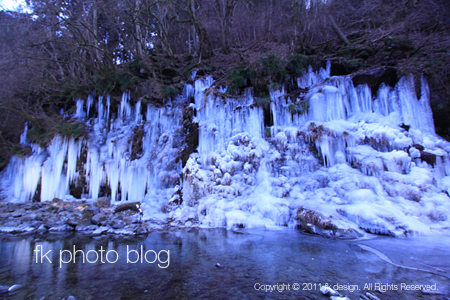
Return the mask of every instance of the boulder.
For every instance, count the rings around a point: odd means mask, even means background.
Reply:
[[[139,235],[143,235],[147,234],[148,230],[147,232],[147,228],[143,227],[138,227],[136,230],[136,234]]]
[[[8,288],[8,292],[10,293],[14,293],[19,290],[23,288],[23,285],[17,284],[16,284],[12,285],[12,286]]]
[[[119,221],[119,222],[113,224],[112,227],[114,229],[120,229],[124,228],[125,224],[123,222]]]
[[[93,211],[87,208],[84,210],[83,210],[81,219],[80,220],[77,225],[81,225],[81,226],[93,224],[91,222],[91,220],[94,215]]]
[[[435,154],[424,151],[422,152],[421,153],[421,160],[427,162],[430,166],[434,166],[436,163],[436,156]]]
[[[80,220],[79,218],[75,217],[71,217],[69,218],[64,222],[68,225],[74,227],[78,225]]]
[[[8,292],[9,286],[0,285],[0,294],[4,294]]]
[[[114,213],[116,213],[127,210],[131,210],[136,212],[140,212],[140,208],[141,204],[140,202],[128,202],[130,203],[125,203],[120,205],[115,208]]]
[[[13,212],[12,212],[11,216],[16,217],[20,217],[26,214],[25,208],[24,210],[23,208],[18,210],[17,210]]]
[[[96,203],[99,208],[105,208],[110,207],[111,203],[111,200],[107,197],[100,197],[102,198],[98,198],[98,201],[97,199]]]
[[[100,227],[94,230],[91,234],[94,235],[101,235],[103,233],[108,231],[109,229],[109,228],[105,226],[101,226],[103,227]]]
[[[44,220],[44,225],[46,228],[50,228],[58,225],[57,222],[58,224],[58,219],[54,218],[56,217],[50,217],[52,218],[48,218]]]
[[[92,217],[91,222],[96,225],[98,225],[102,222],[107,220],[107,219],[106,215],[102,212],[97,214]]]

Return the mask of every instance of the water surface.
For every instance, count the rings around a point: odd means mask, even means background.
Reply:
[[[191,299],[196,298],[209,299],[328,299],[319,292],[320,284],[351,286],[354,291],[344,290],[340,293],[357,300],[371,282],[373,289],[377,282],[399,288],[382,294],[374,293],[381,299],[447,299],[450,295],[448,286],[450,273],[450,255],[448,238],[422,238],[400,239],[379,237],[367,240],[334,240],[308,235],[292,230],[271,231],[255,230],[236,232],[219,229],[192,229],[188,230],[162,231],[151,233],[145,238],[120,238],[112,236],[94,238],[77,235],[0,236],[0,285],[22,284],[26,287],[6,299],[60,299],[72,295],[78,299]],[[74,244],[77,250],[94,250],[100,254],[99,250],[116,251],[119,256],[116,263],[100,263],[82,263],[80,253],[75,257],[78,261],[60,265],[60,250],[73,250]],[[147,262],[127,263],[127,250],[136,249],[140,250],[142,245],[144,252],[154,250],[157,254],[162,250],[169,251],[169,263]],[[436,285],[441,295],[425,295],[419,291],[400,291],[401,283],[408,284]],[[285,284],[285,290],[268,292],[254,289],[264,286]],[[41,244],[45,252],[52,250],[48,256],[52,264],[44,258],[41,264],[39,254],[34,251]],[[372,251],[363,250],[358,244],[368,246],[382,253],[381,257]],[[155,259],[154,252],[148,252],[147,258],[150,262]],[[167,255],[162,251],[160,261],[167,261]],[[399,267],[394,264],[428,271],[415,270]],[[63,257],[67,262],[71,259],[66,252]],[[108,259],[113,262],[116,256],[109,254]],[[92,252],[89,257],[91,262],[96,258]],[[130,253],[129,260],[135,260],[136,256]],[[383,261],[383,255],[392,262]]]

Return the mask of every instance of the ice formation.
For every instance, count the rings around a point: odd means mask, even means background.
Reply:
[[[82,187],[82,197],[95,199],[103,195],[110,196],[113,202],[142,201],[146,219],[168,219],[175,225],[194,225],[220,227],[257,227],[276,228],[280,226],[296,227],[299,222],[297,215],[300,208],[314,211],[325,222],[329,221],[337,228],[396,235],[406,233],[428,234],[449,228],[450,198],[450,144],[435,134],[429,100],[430,92],[425,78],[421,78],[421,96],[416,97],[413,77],[402,77],[394,88],[382,83],[375,96],[367,84],[354,85],[351,76],[330,76],[330,63],[315,73],[312,68],[296,81],[302,92],[297,99],[291,99],[282,91],[270,91],[270,107],[259,107],[250,90],[239,98],[227,96],[225,88],[214,86],[213,77],[198,78],[194,85],[186,84],[183,93],[160,107],[131,100],[129,93],[125,93],[113,112],[110,98],[90,96],[86,102],[78,100],[73,118],[85,121],[89,130],[89,138],[77,140],[55,137],[46,150],[32,144],[33,154],[24,158],[14,157],[2,175],[2,192],[9,201],[28,201],[38,192],[43,202],[57,198],[74,198],[70,194],[74,187]],[[196,152],[191,154],[183,168],[178,157],[185,145],[183,133],[183,110],[188,106],[195,111],[193,122],[198,123],[199,144]],[[143,148],[136,155],[132,145],[138,138]],[[298,113],[290,108],[307,103],[305,111]],[[26,143],[26,127],[20,142]]]

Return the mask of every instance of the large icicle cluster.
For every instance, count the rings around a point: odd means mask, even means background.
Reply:
[[[186,102],[183,96],[158,108],[150,104],[146,106],[146,112],[142,113],[141,101],[131,105],[128,93],[124,93],[117,107],[117,113],[110,113],[111,103],[109,98],[99,97],[95,104],[94,97],[89,97],[87,101],[78,100],[76,112],[73,117],[81,121],[86,120],[89,138],[76,140],[56,136],[45,150],[33,144],[33,154],[25,158],[13,157],[3,176],[2,185],[10,201],[28,201],[38,192],[42,201],[48,201],[54,198],[68,199],[73,198],[70,194],[71,189],[78,187],[82,189],[82,197],[95,199],[102,195],[110,196],[113,201],[142,201],[147,198],[156,200],[162,191],[165,200],[168,187],[171,193],[173,186],[180,183],[181,163],[176,161],[181,137],[179,131],[181,127],[182,107],[178,102]],[[134,138],[142,140],[142,150],[132,159],[132,142]],[[96,118],[85,119],[94,109]],[[22,143],[26,143],[26,130],[21,138]],[[152,201],[160,208],[158,201]]]
[[[313,211],[326,224],[334,224],[334,228],[364,230],[382,234],[425,233],[449,226],[450,200],[448,196],[450,184],[449,143],[436,136],[429,104],[429,91],[427,81],[422,77],[421,97],[417,99],[412,76],[402,78],[394,88],[384,84],[380,86],[376,95],[372,95],[371,89],[365,84],[354,87],[351,76],[330,76],[330,64],[316,73],[311,70],[297,81],[299,87],[305,90],[300,99],[290,99],[281,91],[271,91],[270,114],[274,125],[264,129],[263,111],[249,94],[239,99],[228,98],[223,94],[208,93],[208,88],[213,85],[211,77],[196,81],[195,105],[199,127],[199,153],[192,156],[184,169],[183,198],[187,200],[182,208],[171,214],[182,223],[194,217],[204,226],[249,227],[286,225],[294,228],[301,222],[298,211]],[[293,113],[289,106],[302,101],[309,102],[309,109],[303,114]]]
[[[421,78],[421,96],[417,98],[412,77],[402,77],[395,87],[381,84],[375,96],[367,84],[353,85],[352,76],[330,76],[330,63],[315,73],[312,69],[296,80],[301,93],[297,99],[291,99],[283,91],[270,91],[270,106],[260,107],[250,90],[240,97],[230,97],[224,88],[214,86],[213,77],[198,78],[194,85],[186,84],[183,94],[159,109],[151,104],[131,103],[129,94],[125,93],[113,113],[110,98],[94,97],[78,101],[74,118],[85,120],[89,130],[89,138],[77,140],[55,137],[46,150],[32,144],[33,154],[25,158],[14,157],[4,173],[2,181],[3,192],[9,201],[28,201],[38,190],[43,201],[59,198],[70,198],[70,191],[75,186],[84,184],[83,197],[94,199],[106,193],[114,201],[142,201],[146,219],[170,219],[174,225],[236,227],[255,227],[300,226],[310,212],[330,228],[346,230],[358,230],[395,235],[403,233],[427,233],[450,227],[450,180],[449,143],[435,135],[429,100],[429,88],[425,79]],[[183,169],[177,159],[184,146],[182,133],[183,108],[188,106],[195,112],[193,122],[198,123],[199,146],[196,153],[192,153]],[[133,154],[133,142],[137,139],[142,141],[142,152]],[[20,140],[26,144],[26,130]],[[303,106],[303,110],[291,109]]]

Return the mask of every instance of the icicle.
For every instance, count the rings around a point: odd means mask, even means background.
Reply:
[[[86,117],[89,118],[90,108],[91,110],[92,105],[94,102],[94,100],[93,95],[89,95],[86,103],[87,112]]]
[[[77,100],[76,101],[76,114],[75,112],[74,118],[80,118],[80,119],[85,117],[85,114],[83,109],[84,103],[84,101],[80,99],[79,99]]]
[[[106,119],[109,120],[110,114],[110,97],[108,94],[106,103],[107,107],[107,112]]]
[[[135,122],[136,124],[140,124],[141,120],[142,120],[141,107],[141,100],[140,100],[136,103],[135,112]]]
[[[59,198],[63,198],[66,194],[67,190],[65,174],[63,174],[63,170],[64,162],[66,157],[68,144],[66,139],[56,136],[51,142],[48,150],[50,155],[44,163],[42,167],[41,178],[41,201],[50,201],[55,197]]]
[[[20,144],[25,145],[27,144],[27,136],[28,126],[28,122],[25,122],[24,131],[20,136]]]
[[[434,134],[435,133],[435,129],[432,112],[430,105],[430,92],[428,83],[426,79],[422,73],[421,80],[421,97],[419,101],[420,103],[420,127],[422,131]]]
[[[99,96],[98,101],[97,107],[98,115],[98,121],[101,121],[99,120],[105,119],[104,113],[103,96]]]
[[[72,137],[69,141],[68,147],[67,160],[67,170],[66,181],[67,179],[66,185],[69,186],[69,184],[73,182],[77,177],[76,169],[77,161],[79,157],[81,149],[81,141],[77,141],[77,143]]]
[[[132,113],[131,106],[128,102],[129,97],[129,93],[125,92],[122,95],[122,96],[118,113],[118,118],[122,120],[126,120],[131,117]]]

